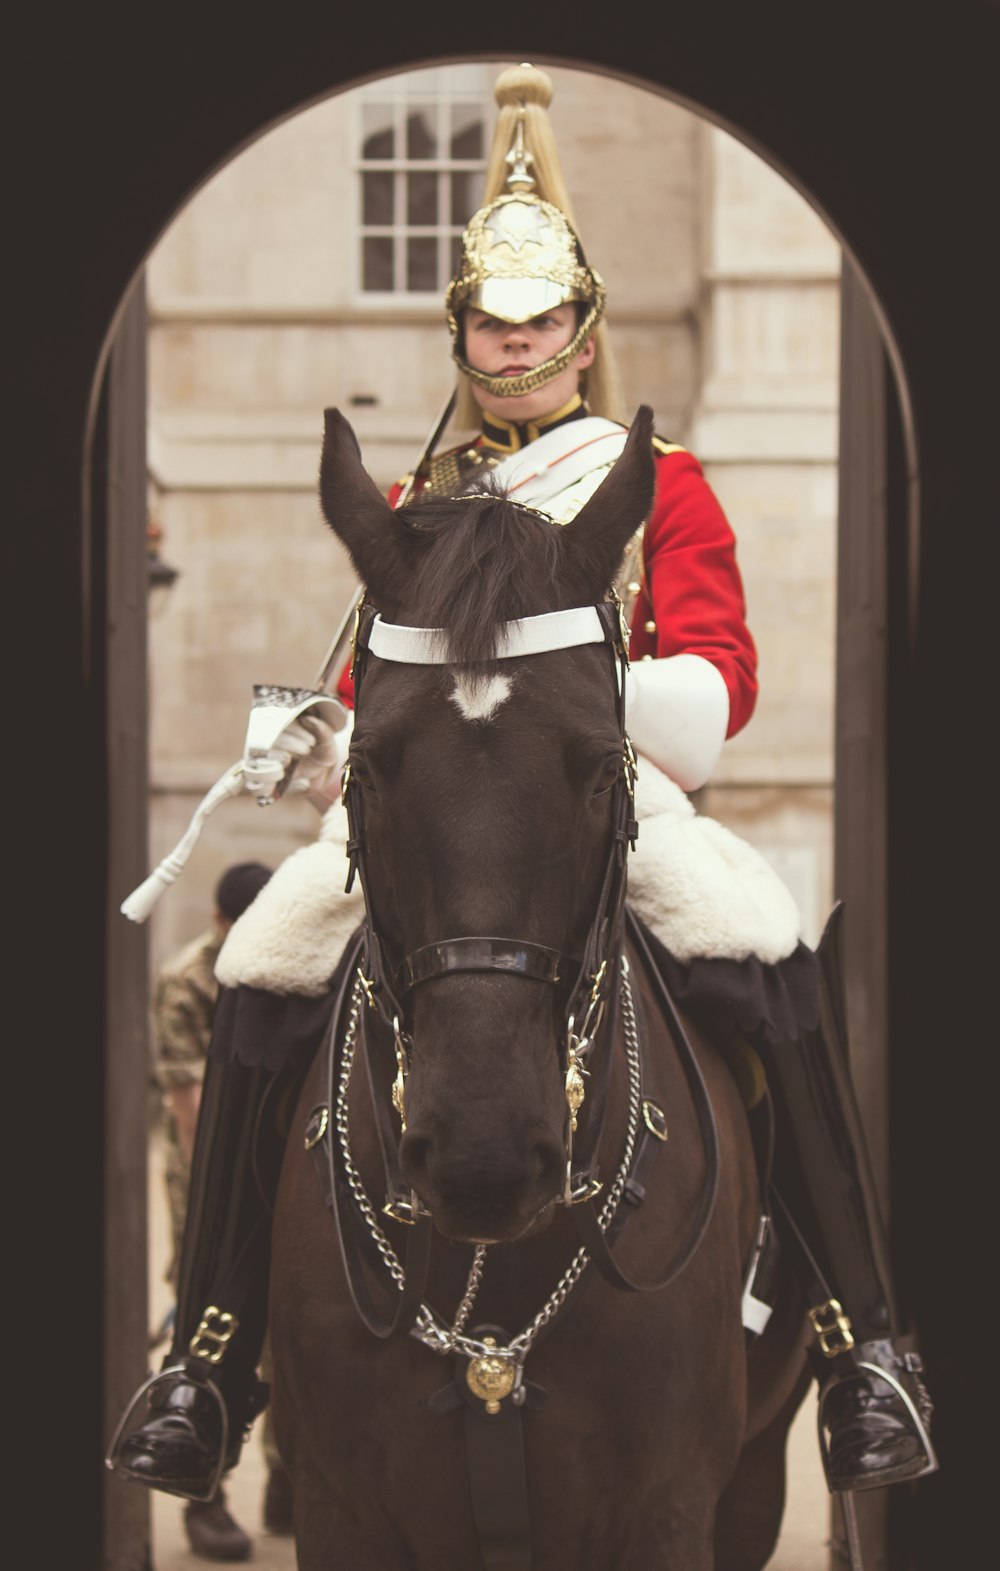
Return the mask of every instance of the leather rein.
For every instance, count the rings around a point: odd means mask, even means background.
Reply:
[[[391,1102],[405,1130],[405,1087],[413,1050],[403,1001],[413,989],[433,979],[458,972],[495,972],[545,982],[566,993],[561,1054],[567,1099],[565,1188],[561,1200],[571,1207],[580,1240],[605,1280],[621,1290],[659,1291],[678,1276],[700,1246],[713,1212],[719,1179],[719,1141],[708,1092],[687,1034],[636,922],[625,905],[627,853],[638,835],[633,806],[636,761],[625,727],[625,681],[628,633],[619,599],[588,607],[506,623],[498,659],[593,643],[609,648],[623,765],[613,789],[609,848],[596,909],[578,958],[533,941],[495,936],[459,936],[424,945],[391,967],[371,912],[359,785],[346,764],[342,794],[348,818],[348,893],[359,876],[367,913],[333,1013],[326,1108],[316,1108],[305,1142],[319,1160],[326,1198],[336,1220],[348,1283],[358,1313],[371,1332],[383,1338],[411,1331],[419,1315],[429,1270],[432,1219],[403,1178],[389,1100],[379,1089],[378,1062],[390,1033],[397,1067]],[[672,1030],[691,1093],[705,1155],[705,1172],[698,1207],[682,1242],[664,1272],[651,1282],[637,1283],[622,1269],[609,1244],[630,1213],[620,1210],[611,1226],[600,1220],[593,1200],[603,1187],[598,1174],[598,1153],[608,1105],[626,924]],[[360,1026],[386,1183],[385,1214],[409,1226],[404,1266],[388,1316],[377,1309],[366,1279],[386,1265],[353,1201],[341,1151],[327,1126],[336,1097],[337,1030],[353,988],[363,991]],[[360,704],[369,656],[416,664],[448,664],[446,635],[435,629],[410,629],[387,623],[362,598],[356,612],[352,666],[356,712]],[[667,1133],[665,1115],[648,1097],[643,1102],[644,1127],[636,1147],[625,1195],[635,1206],[642,1201],[652,1162]],[[574,1135],[585,1094],[588,1108],[585,1132],[574,1153]],[[378,1017],[384,1030],[369,1030],[369,1020]]]

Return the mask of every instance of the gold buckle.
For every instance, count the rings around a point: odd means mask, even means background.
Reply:
[[[624,736],[623,761],[624,777],[629,798],[634,799],[634,785],[638,775],[638,768],[636,756],[630,739],[627,734]]]
[[[304,1148],[308,1151],[312,1150],[325,1135],[329,1122],[329,1107],[324,1104],[313,1109],[307,1122],[304,1140]]]
[[[643,1119],[648,1130],[661,1142],[665,1142],[669,1139],[665,1113],[659,1106],[649,1099],[645,1099],[642,1104]]]
[[[609,591],[609,599],[616,608],[618,624],[618,641],[617,648],[627,668],[630,664],[629,657],[629,648],[631,632],[626,616],[624,605],[616,588],[612,585]]]
[[[357,969],[357,978],[364,992],[369,1007],[376,1008],[376,1002],[374,994],[374,978],[370,979],[366,978],[363,969],[360,965]]]
[[[200,1323],[189,1344],[189,1353],[193,1356],[202,1358],[213,1365],[221,1362],[229,1342],[238,1328],[239,1321],[232,1313],[221,1311],[216,1305],[206,1307]]]
[[[353,681],[357,661],[358,645],[358,639],[362,612],[367,600],[367,591],[365,590],[358,601],[355,610],[354,621],[350,645],[350,676]]]
[[[382,1207],[383,1214],[400,1223],[410,1226],[415,1226],[418,1219],[418,1211],[411,1201],[399,1200],[388,1200]]]
[[[831,1298],[823,1304],[810,1308],[808,1314],[822,1353],[829,1359],[853,1348],[855,1344],[851,1323],[838,1300]]]

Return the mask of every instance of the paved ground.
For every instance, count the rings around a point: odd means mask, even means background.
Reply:
[[[788,1501],[781,1539],[767,1571],[828,1571],[829,1501],[819,1460],[813,1399],[808,1396],[793,1428],[790,1442]],[[266,1475],[258,1421],[240,1464],[227,1483],[231,1512],[254,1541],[252,1564],[260,1571],[296,1571],[292,1540],[267,1534],[261,1525],[261,1507]],[[163,1194],[161,1145],[155,1132],[150,1141],[150,1322],[157,1325],[170,1306],[171,1294],[161,1275],[167,1258],[167,1220]],[[206,1562],[191,1554],[183,1528],[184,1503],[174,1497],[152,1492],[153,1571],[203,1571]]]

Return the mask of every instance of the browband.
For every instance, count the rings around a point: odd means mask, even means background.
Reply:
[[[496,658],[508,659],[584,645],[604,643],[617,634],[617,620],[609,603],[607,621],[597,606],[572,608],[506,622],[501,632]],[[423,665],[445,665],[453,662],[448,652],[447,633],[445,629],[412,627],[386,622],[376,613],[367,632],[366,644],[370,652],[380,658],[399,663]]]

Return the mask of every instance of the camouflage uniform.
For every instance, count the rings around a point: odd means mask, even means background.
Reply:
[[[164,1096],[174,1089],[202,1082],[219,985],[213,973],[223,937],[215,928],[201,934],[166,962],[158,978],[154,1003],[154,1022],[156,1041],[155,1078]],[[172,1233],[172,1254],[165,1278],[176,1288],[178,1263],[187,1205],[191,1166],[180,1140],[175,1119],[167,1109],[165,1178]]]

